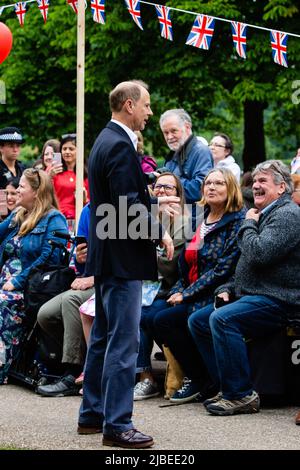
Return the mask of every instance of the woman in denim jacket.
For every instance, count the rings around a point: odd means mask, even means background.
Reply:
[[[26,169],[21,177],[18,190],[18,207],[5,221],[0,224],[0,384],[6,383],[8,370],[18,350],[25,329],[23,325],[24,317],[24,309],[23,292],[26,280],[32,268],[46,262],[55,264],[59,262],[60,254],[58,249],[52,250],[49,240],[54,240],[53,231],[57,231],[67,233],[67,224],[64,216],[58,211],[51,180],[44,171],[36,169]],[[61,242],[61,238],[56,240]]]

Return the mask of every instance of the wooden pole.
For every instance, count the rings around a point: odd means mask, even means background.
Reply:
[[[84,89],[85,71],[85,0],[78,0],[77,31],[77,101],[76,99],[77,107],[77,120],[76,124],[77,144],[76,171],[76,233],[77,231],[78,223],[83,205],[83,189],[84,167],[84,95],[85,87]]]

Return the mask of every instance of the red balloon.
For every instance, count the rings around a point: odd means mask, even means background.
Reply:
[[[12,46],[13,38],[12,34],[10,30],[4,23],[0,22],[0,65],[7,58],[11,50]]]

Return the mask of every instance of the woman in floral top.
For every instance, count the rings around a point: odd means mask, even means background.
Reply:
[[[66,218],[58,211],[52,184],[49,177],[44,171],[36,169],[26,169],[21,177],[18,189],[18,208],[0,224],[0,384],[6,383],[9,368],[18,351],[25,332],[26,320],[23,297],[23,290],[30,270],[46,261],[55,264],[59,262],[59,254],[57,249],[52,252],[49,240],[54,240],[53,231],[67,232]]]

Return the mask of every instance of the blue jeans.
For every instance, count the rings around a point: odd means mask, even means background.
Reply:
[[[281,301],[262,295],[245,296],[234,302],[215,310],[212,304],[193,313],[188,320],[189,328],[199,351],[215,383],[219,382],[224,398],[229,400],[238,399],[252,393],[253,389],[250,374],[250,369],[245,338],[256,338],[271,334],[286,326],[287,322],[286,312],[292,308]]]
[[[151,370],[151,355],[153,347],[153,343],[155,336],[153,325],[154,319],[156,315],[165,305],[165,300],[159,299],[156,299],[151,306],[146,307],[142,307],[141,315],[140,328],[140,340],[139,351],[137,361],[137,367],[136,372],[138,373]]]
[[[173,306],[165,302],[160,311],[157,312],[153,320],[153,325],[155,337],[163,344],[169,347],[170,350],[181,366],[185,375],[194,382],[198,384],[199,390],[204,395],[206,394],[211,385],[209,379],[207,371],[202,358],[193,342],[188,328],[189,304],[183,303]]]

